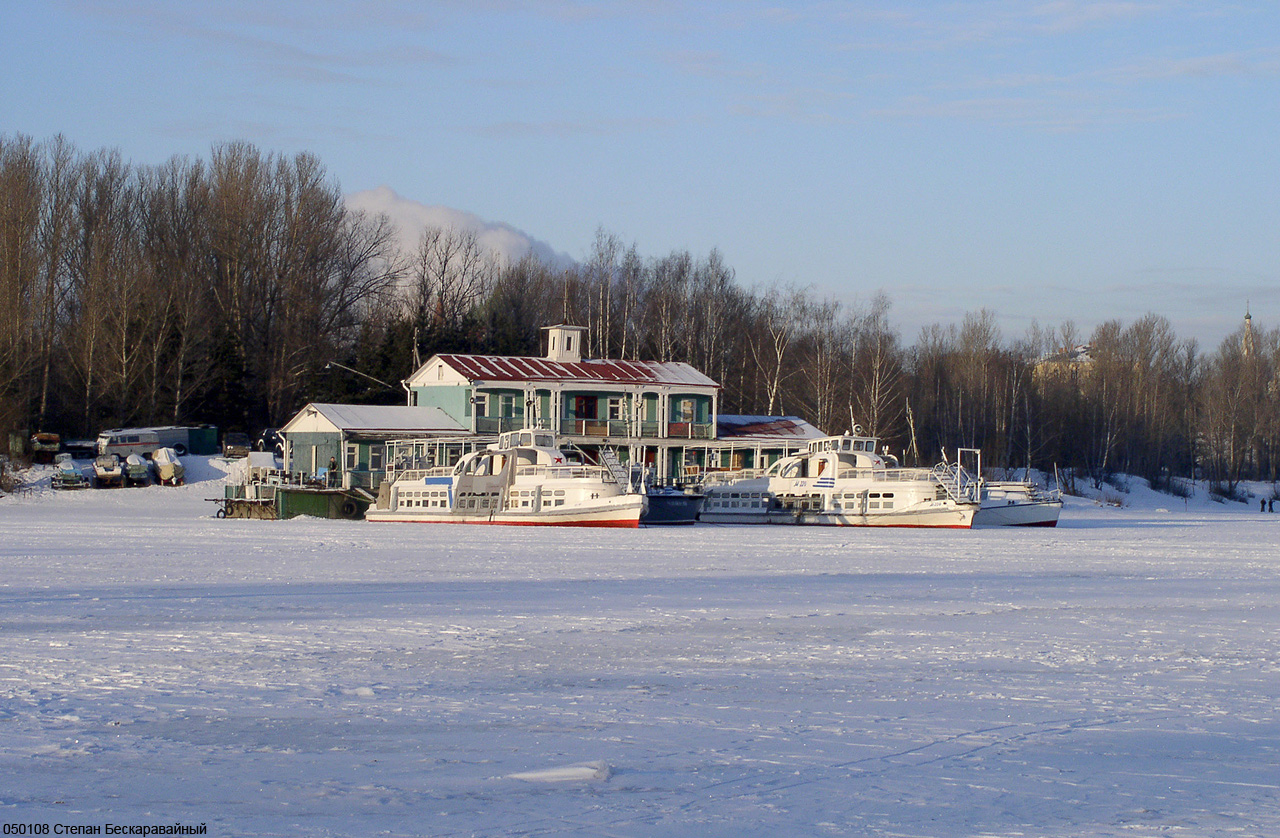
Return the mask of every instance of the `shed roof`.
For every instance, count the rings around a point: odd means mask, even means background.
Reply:
[[[585,360],[573,363],[552,361],[538,357],[442,354],[436,357],[471,381],[502,382],[544,381],[668,385],[718,388],[719,384],[688,364],[680,362],[631,361],[617,360]]]
[[[311,403],[306,406],[281,429],[282,434],[300,430],[300,426],[308,419],[333,426],[333,430],[366,435],[438,432],[465,433],[467,429],[439,408],[426,406],[351,405],[323,403]]]

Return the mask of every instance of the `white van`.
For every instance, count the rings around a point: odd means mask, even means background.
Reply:
[[[97,440],[98,455],[117,454],[123,460],[133,453],[148,457],[156,450],[164,446],[155,430],[143,428],[113,429],[101,432]]]

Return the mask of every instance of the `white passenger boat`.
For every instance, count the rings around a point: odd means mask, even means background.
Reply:
[[[1031,482],[996,481],[983,483],[981,508],[973,523],[978,526],[1027,526],[1056,527],[1063,504],[1060,490],[1044,489]]]
[[[848,434],[810,441],[807,452],[781,459],[762,474],[740,473],[712,474],[702,488],[706,497],[699,520],[709,523],[793,524],[841,526],[881,526],[970,528],[980,505],[980,481],[960,467],[945,465],[934,468],[901,468],[892,456],[876,453],[876,438]]]
[[[645,495],[618,481],[607,467],[582,463],[558,447],[554,434],[543,430],[526,429],[502,434],[497,443],[465,455],[452,467],[397,470],[393,480],[382,483],[376,504],[365,513],[366,520],[378,522],[397,521],[407,522],[612,527],[636,527],[647,503]]]

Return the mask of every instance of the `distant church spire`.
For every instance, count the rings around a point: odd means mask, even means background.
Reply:
[[[1242,349],[1243,353],[1246,358],[1253,356],[1255,350],[1251,319],[1248,301],[1246,307],[1246,314],[1244,320],[1244,335],[1242,341]]]

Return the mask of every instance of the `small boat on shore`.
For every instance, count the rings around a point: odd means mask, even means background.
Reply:
[[[91,484],[82,467],[76,463],[71,454],[67,452],[56,454],[54,465],[54,469],[51,479],[51,488],[55,490],[70,490],[88,488]]]
[[[172,486],[181,485],[185,478],[185,469],[179,457],[172,448],[161,448],[152,453],[152,464],[155,469],[158,483]]]
[[[149,462],[139,454],[129,454],[123,463],[124,477],[124,486],[145,486],[150,484],[151,472]]]
[[[974,526],[1024,526],[1055,527],[1058,522],[1063,503],[1060,490],[1045,489],[1032,482],[998,481],[983,483],[981,507],[974,521]]]
[[[530,428],[501,434],[497,443],[465,455],[454,466],[403,470],[381,486],[376,504],[365,513],[366,520],[377,522],[458,523],[540,526],[637,527],[647,504],[647,496],[618,481],[607,467],[585,463],[560,448],[553,433]]]
[[[713,473],[703,487],[706,498],[699,520],[706,523],[719,523],[970,528],[980,505],[980,481],[955,464],[932,468],[901,468],[891,455],[876,453],[877,439],[858,435],[854,434],[811,440],[805,453],[780,459],[764,473]]]
[[[93,464],[95,483],[96,488],[118,487],[123,485],[124,477],[124,471],[119,456],[113,453],[98,455]]]

